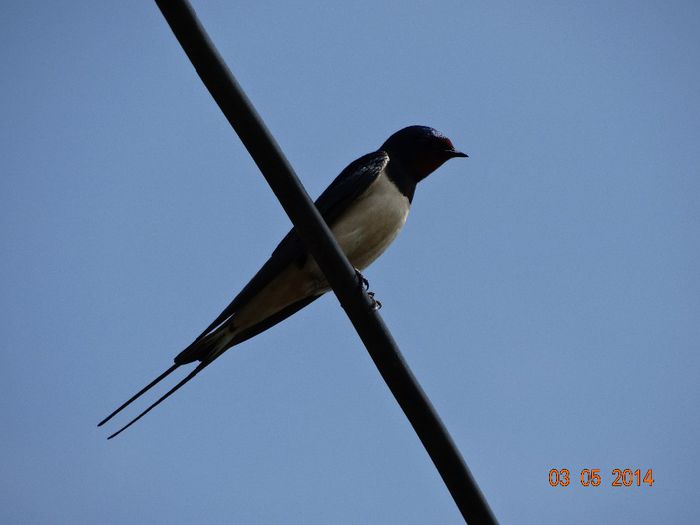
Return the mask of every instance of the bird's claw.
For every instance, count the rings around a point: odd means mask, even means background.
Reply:
[[[356,277],[357,277],[359,285],[364,289],[362,290],[368,291],[369,289],[369,282],[357,268],[355,268]]]
[[[372,309],[375,311],[379,310],[382,306],[381,302],[374,297],[374,292],[369,291],[369,282],[356,267],[355,269],[356,275],[360,286],[367,294],[370,300]]]
[[[367,294],[370,300],[372,308],[375,312],[376,311],[382,308],[382,303],[374,297],[374,292],[368,292]]]

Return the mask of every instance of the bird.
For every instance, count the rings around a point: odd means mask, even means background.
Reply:
[[[450,159],[469,156],[456,149],[450,139],[429,126],[412,125],[395,132],[375,151],[362,156],[349,164],[314,201],[318,210],[356,271],[361,285],[369,286],[361,272],[382,254],[393,241],[406,222],[417,184]],[[308,305],[330,290],[328,282],[293,227],[277,246],[262,267],[217,318],[188,346],[176,355],[171,366],[101,421],[98,426],[103,425],[181,366],[197,362],[197,366],[178,383],[132,420],[107,438],[112,439],[135,423],[194,377],[227,350],[265,331]]]

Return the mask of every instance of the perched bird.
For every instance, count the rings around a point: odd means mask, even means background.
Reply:
[[[455,157],[468,157],[456,149],[448,138],[434,129],[424,126],[409,126],[391,135],[377,151],[364,155],[348,165],[315,202],[318,209],[362,281],[366,282],[359,272],[371,264],[393,241],[405,223],[417,184],[448,160]],[[314,301],[330,289],[324,276],[293,228],[277,246],[269,259],[219,316],[186,348],[176,356],[172,366],[99,423],[104,424],[181,365],[199,361],[198,365],[181,381],[133,420],[109,437],[110,439],[130,426],[177,390],[228,349],[268,329]]]

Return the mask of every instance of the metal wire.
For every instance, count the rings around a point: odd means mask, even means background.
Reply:
[[[448,432],[404,360],[396,343],[363,289],[359,286],[355,272],[278,146],[254,108],[214,47],[187,0],[156,0],[156,3],[203,82],[252,157],[291,220],[299,235],[322,270],[383,378],[413,427],[440,474],[465,520],[473,524],[498,523]]]

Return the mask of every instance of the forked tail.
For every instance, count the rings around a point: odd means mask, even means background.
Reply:
[[[135,423],[163,401],[166,399],[192,379],[202,370],[213,361],[205,361],[201,363],[183,379],[151,405],[128,423],[122,427],[117,431],[110,435],[107,439],[112,439]],[[180,365],[174,365],[174,367],[178,367]]]
[[[173,365],[143,388],[115,410],[104,419],[97,424],[101,427],[181,366],[195,360],[201,360],[200,364],[183,379],[151,405],[119,430],[108,437],[109,440],[114,437],[136,422],[189,381],[224,352],[227,347],[227,332],[220,330],[197,340],[177,356]]]
[[[98,423],[98,427],[102,426],[110,420],[137,399],[177,369],[180,365],[176,363],[146,386],[134,395],[100,422]]]

